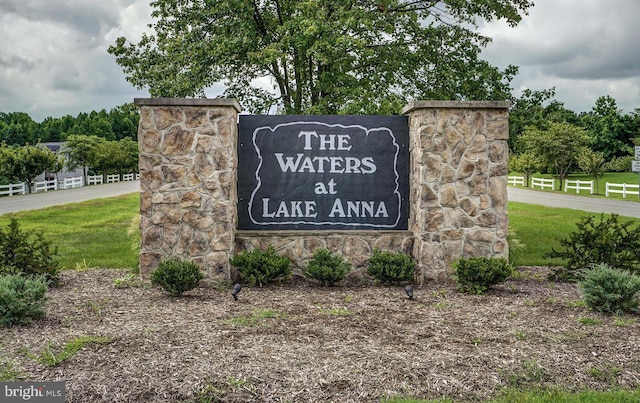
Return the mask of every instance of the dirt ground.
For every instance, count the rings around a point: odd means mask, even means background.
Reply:
[[[0,363],[25,380],[66,381],[67,402],[330,402],[368,402],[392,397],[451,398],[457,401],[476,401],[496,396],[504,387],[560,387],[568,390],[626,388],[640,388],[640,315],[619,317],[592,313],[580,303],[580,291],[576,285],[546,282],[544,268],[520,268],[518,278],[496,287],[483,297],[457,293],[453,284],[429,284],[415,292],[413,301],[407,298],[403,287],[321,287],[300,285],[244,288],[235,302],[228,289],[200,288],[174,299],[160,289],[147,286],[114,288],[114,281],[127,273],[116,270],[65,271],[62,275],[63,286],[50,290],[46,317],[26,327],[0,328]],[[87,344],[73,356],[54,366],[44,366],[36,357],[49,351],[58,355],[65,344],[81,336],[107,337],[109,342]]]

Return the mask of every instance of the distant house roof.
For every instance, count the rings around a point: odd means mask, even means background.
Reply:
[[[43,142],[39,143],[39,144],[44,146],[50,149],[52,152],[57,153],[61,147],[64,143],[65,142]]]

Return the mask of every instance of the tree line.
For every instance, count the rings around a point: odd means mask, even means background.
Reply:
[[[137,132],[139,117],[138,108],[129,103],[114,108],[109,111],[104,110],[79,113],[76,117],[69,115],[58,117],[47,117],[41,122],[36,122],[26,112],[14,112],[6,113],[0,111],[0,144],[23,146],[29,144],[34,145],[38,143],[55,142],[62,142],[72,135],[91,135],[103,138],[110,141],[120,140],[126,138],[137,140]]]

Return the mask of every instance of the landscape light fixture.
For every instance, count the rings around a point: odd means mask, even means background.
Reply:
[[[405,288],[405,291],[407,295],[409,300],[412,300],[413,296],[413,289],[411,285],[407,285]]]
[[[242,286],[241,288],[241,284],[238,283],[234,285],[232,293],[231,293],[235,301],[239,300],[238,299],[237,295],[240,293]]]

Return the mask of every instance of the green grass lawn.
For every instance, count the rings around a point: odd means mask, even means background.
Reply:
[[[590,215],[595,216],[599,220],[599,214],[563,208],[554,208],[515,202],[508,202],[509,227],[516,232],[516,237],[525,246],[524,250],[515,254],[514,265],[519,266],[533,266],[560,265],[562,260],[546,258],[542,255],[550,251],[552,247],[559,248],[559,239],[567,238],[569,234],[577,229],[576,225],[581,219]],[[640,219],[625,217],[621,217],[621,221],[631,221],[640,226]]]
[[[487,403],[623,403],[640,402],[640,390],[624,390],[602,391],[595,391],[587,390],[574,393],[558,390],[525,391],[515,390],[505,390],[499,397],[487,401]],[[454,403],[454,400],[447,399],[427,400],[421,400],[401,398],[383,401],[387,403]]]
[[[123,196],[57,206],[38,210],[27,211],[11,214],[18,220],[21,230],[39,231],[58,248],[58,261],[63,269],[83,267],[126,268],[137,268],[138,262],[136,255],[127,236],[127,228],[139,210],[139,194],[132,194]],[[5,230],[12,215],[1,215],[0,220],[0,228]]]

